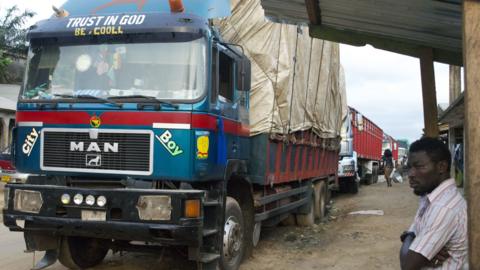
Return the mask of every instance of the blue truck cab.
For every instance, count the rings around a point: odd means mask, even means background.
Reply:
[[[70,0],[49,19],[32,26],[28,34],[30,44],[24,83],[19,97],[12,154],[18,171],[30,174],[25,184],[6,184],[3,222],[12,231],[23,232],[27,251],[47,251],[34,269],[43,269],[58,260],[70,269],[83,269],[99,264],[110,249],[158,252],[166,246],[178,246],[186,249],[188,258],[199,269],[214,269],[235,270],[258,242],[262,226],[273,226],[292,216],[298,225],[312,225],[315,218],[324,218],[329,189],[336,181],[338,150],[336,139],[322,139],[309,129],[285,136],[267,133],[251,136],[249,128],[249,103],[251,80],[251,64],[245,47],[224,42],[210,20],[212,13],[223,16],[222,8],[229,8],[229,1],[214,0],[204,1],[161,1],[84,1]]]

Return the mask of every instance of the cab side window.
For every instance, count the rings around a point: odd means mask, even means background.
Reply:
[[[219,52],[219,100],[225,102],[232,102],[234,98],[233,79],[233,68],[234,62],[232,58],[222,52]]]

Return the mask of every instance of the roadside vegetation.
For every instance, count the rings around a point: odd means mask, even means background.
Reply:
[[[12,6],[5,11],[0,18],[0,83],[11,83],[19,80],[15,75],[10,72],[8,67],[18,59],[25,59],[27,54],[26,36],[27,30],[25,26],[27,20],[35,16],[35,13],[27,10],[22,11],[16,6]]]

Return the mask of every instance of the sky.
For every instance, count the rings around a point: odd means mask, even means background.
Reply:
[[[341,61],[345,71],[348,104],[356,109],[379,126],[386,133],[397,139],[407,139],[411,142],[420,138],[424,126],[420,63],[420,59],[376,49],[370,46],[356,47],[345,45],[341,45],[340,53]],[[449,66],[444,64],[434,63],[437,103],[448,103],[449,95]]]
[[[419,138],[422,134],[423,122],[423,112],[420,67],[419,59],[376,49],[370,46],[356,47],[341,44],[341,62],[345,71],[348,104],[358,110],[375,123],[387,133],[397,139],[407,139],[411,142]],[[59,7],[66,0],[0,0],[0,7],[2,11],[6,8],[15,5],[23,9],[27,8],[37,14],[30,24],[38,20],[48,18],[52,13],[52,5]],[[448,80],[449,74],[447,65],[435,63],[435,75],[437,95],[437,103],[448,103]]]

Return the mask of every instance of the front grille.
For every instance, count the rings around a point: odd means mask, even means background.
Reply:
[[[82,131],[77,130],[73,131],[63,130],[43,129],[43,144],[42,151],[43,159],[42,168],[46,170],[53,169],[73,169],[73,171],[102,171],[106,173],[110,173],[129,174],[133,172],[139,172],[143,174],[150,172],[151,154],[151,132],[135,133],[124,133],[99,130],[98,135],[96,139],[91,139],[88,130]],[[74,146],[72,150],[72,141]]]

